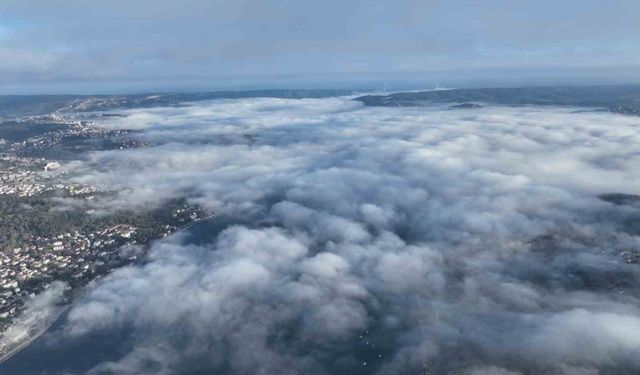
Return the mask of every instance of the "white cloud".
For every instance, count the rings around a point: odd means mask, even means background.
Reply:
[[[638,266],[624,263],[619,252],[637,250],[640,240],[629,224],[640,219],[638,208],[614,206],[599,200],[596,194],[619,191],[640,194],[640,162],[636,156],[640,137],[636,118],[603,113],[574,113],[572,108],[488,107],[471,111],[434,108],[364,108],[345,98],[314,100],[253,99],[198,103],[186,107],[131,110],[128,116],[103,123],[106,128],[140,128],[149,148],[96,152],[70,168],[73,179],[118,191],[116,199],[100,202],[115,207],[147,206],[181,194],[216,211],[219,216],[236,223],[207,245],[187,245],[182,235],[155,244],[148,265],[119,269],[96,286],[70,313],[66,331],[70,339],[98,330],[130,325],[134,332],[133,350],[118,361],[97,366],[94,373],[109,369],[117,373],[144,373],[146,363],[158,363],[154,373],[175,373],[191,362],[237,374],[300,374],[357,373],[365,360],[371,373],[385,374],[418,371],[425,362],[441,373],[588,373],[598,368],[623,373],[640,369],[632,353],[639,351]]]

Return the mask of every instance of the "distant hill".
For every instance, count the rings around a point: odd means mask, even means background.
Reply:
[[[528,87],[506,88],[458,89],[400,93],[385,95],[369,95],[360,97],[355,99],[369,106],[403,106],[412,107],[438,103],[464,103],[464,108],[475,108],[466,103],[482,103],[514,106],[523,105],[552,105],[602,108],[613,112],[640,115],[640,85],[625,85],[623,86],[584,86],[562,87]]]
[[[257,98],[261,97],[268,98],[288,98],[292,99],[311,98],[321,98],[353,94],[357,92],[350,90],[306,89],[275,89],[267,90],[221,91],[193,93],[151,93],[124,95],[0,95],[0,118],[12,118],[55,113],[100,111],[129,108],[168,106],[175,106],[185,102],[220,99]]]

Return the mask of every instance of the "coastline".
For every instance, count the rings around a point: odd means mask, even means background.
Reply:
[[[41,327],[35,329],[35,332],[31,333],[23,339],[13,344],[13,348],[10,349],[5,353],[0,356],[0,365],[1,365],[8,360],[35,341],[50,329],[60,318],[63,314],[71,308],[72,304],[70,303],[61,307],[55,312],[46,318],[47,322]]]
[[[35,321],[31,326],[26,328],[27,330],[34,329],[33,333],[30,332],[27,337],[12,344],[12,347],[6,353],[0,354],[0,365],[1,365],[26,348],[43,335],[71,308],[73,304],[73,300],[62,306],[49,316],[43,319]],[[216,215],[213,213],[205,217],[193,221],[175,231],[173,234],[181,232],[190,229],[195,225],[213,218]],[[46,320],[46,322],[39,328],[34,328],[34,327]],[[75,293],[80,293],[85,286],[74,292]],[[3,338],[0,334],[0,343]],[[163,238],[159,238],[153,241],[161,240]]]
[[[193,221],[181,228],[180,228],[175,232],[173,233],[176,233],[190,229],[193,226],[209,219],[213,218],[215,215],[215,213],[213,213],[207,216]]]

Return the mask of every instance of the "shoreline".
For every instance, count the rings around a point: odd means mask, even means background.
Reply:
[[[63,314],[71,308],[72,304],[70,303],[63,306],[57,311],[47,318],[48,322],[27,337],[21,342],[16,343],[15,347],[11,349],[6,353],[0,356],[0,365],[1,365],[27,347],[46,332],[60,319]]]
[[[183,227],[178,229],[177,231],[173,233],[173,234],[190,229],[193,226],[209,219],[213,218],[215,215],[215,213],[213,213],[205,217],[198,219],[195,220]]]
[[[64,314],[67,311],[72,307],[74,301],[70,301],[69,303],[63,306],[49,317],[47,317],[48,322],[43,325],[40,329],[36,329],[34,333],[25,338],[23,342],[17,343],[15,347],[9,350],[7,353],[0,355],[0,366],[27,347],[40,337],[46,333]],[[193,221],[183,227],[176,230],[173,234],[187,230],[195,225],[215,217],[214,213],[204,217]],[[73,292],[78,294],[86,285],[76,291]],[[163,239],[164,237],[151,241],[152,242]]]

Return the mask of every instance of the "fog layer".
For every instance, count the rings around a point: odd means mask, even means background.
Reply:
[[[561,374],[632,373],[640,370],[639,239],[640,208],[631,204],[617,205],[598,199],[599,194],[617,192],[640,194],[640,130],[637,118],[598,112],[576,112],[574,108],[488,107],[479,109],[415,108],[367,108],[346,98],[296,100],[252,99],[205,102],[178,108],[130,110],[100,126],[138,129],[149,148],[96,152],[87,160],[66,167],[76,181],[118,191],[103,207],[148,207],[171,197],[183,196],[216,212],[218,219],[235,223],[200,244],[189,243],[186,232],[155,243],[148,264],[120,269],[96,284],[71,310],[62,337],[71,341],[98,331],[130,329],[132,349],[115,361],[96,364],[91,373],[140,374],[212,373],[221,374],[416,374]]]

